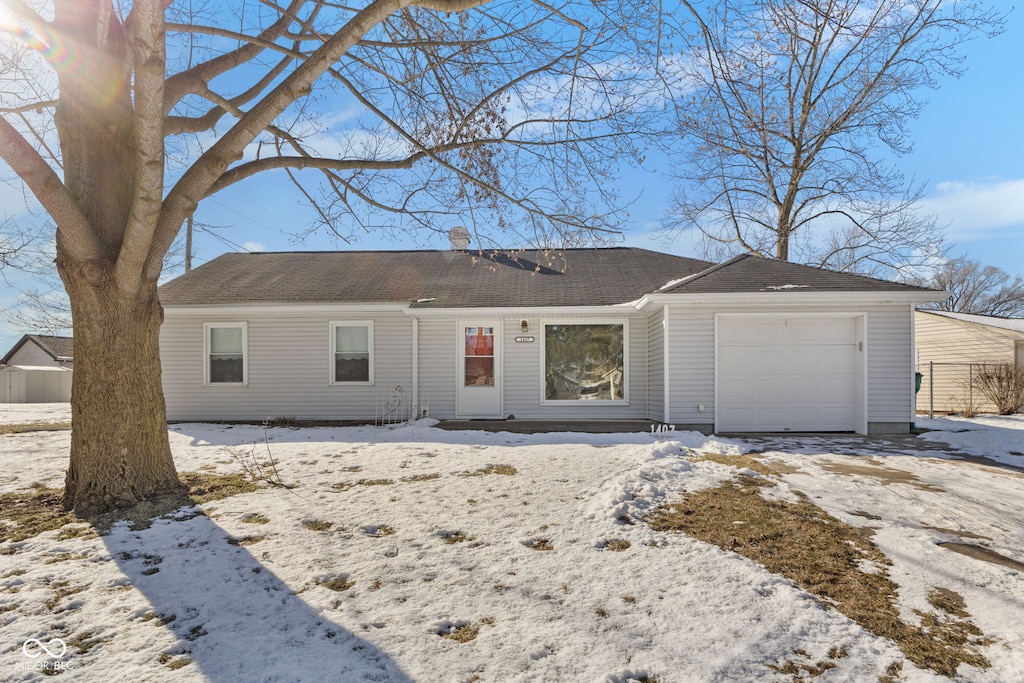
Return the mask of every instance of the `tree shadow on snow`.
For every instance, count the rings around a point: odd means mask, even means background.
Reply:
[[[184,508],[177,519],[157,518],[149,529],[133,530],[124,525],[117,525],[102,537],[112,559],[152,606],[152,614],[136,615],[130,628],[141,629],[164,626],[179,639],[175,646],[143,655],[153,657],[152,667],[185,668],[211,682],[324,680],[329,681],[373,681],[400,683],[413,681],[385,652],[314,611],[305,601],[247,550],[206,515],[180,517],[189,509]],[[309,590],[328,590],[317,586]]]

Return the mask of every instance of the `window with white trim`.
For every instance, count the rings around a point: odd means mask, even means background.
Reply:
[[[331,322],[331,384],[373,384],[373,321]]]
[[[624,323],[600,323],[574,324],[544,324],[544,401],[626,401],[626,327]]]
[[[247,346],[247,323],[205,323],[206,368],[206,384],[245,384],[247,380],[246,350]]]

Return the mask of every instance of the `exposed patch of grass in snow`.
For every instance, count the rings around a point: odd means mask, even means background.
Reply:
[[[481,626],[466,622],[443,623],[437,630],[437,634],[446,639],[454,641],[458,643],[466,643],[478,638]],[[480,624],[489,625],[494,625],[494,620],[490,618],[482,619]]]
[[[438,473],[426,473],[428,474],[411,475],[402,479],[403,482],[417,482],[433,480],[439,479],[441,475]]]
[[[177,657],[168,653],[161,653],[156,660],[161,664],[172,670],[177,670],[192,663],[191,659],[184,655]]]
[[[266,524],[270,522],[270,519],[266,516],[260,513],[247,513],[240,518],[240,521],[244,523],[255,524]]]
[[[346,591],[355,585],[355,581],[350,579],[344,575],[320,579],[318,584],[330,590],[338,592]]]
[[[474,540],[474,537],[467,535],[460,531],[440,531],[435,534],[440,537],[444,543],[450,545]]]
[[[832,647],[826,658],[812,663],[810,655],[802,649],[798,649],[793,652],[797,659],[788,659],[780,665],[767,665],[772,669],[780,673],[793,676],[793,681],[803,681],[806,677],[815,678],[836,667],[836,661],[849,655],[844,647]]]
[[[620,552],[624,551],[631,547],[630,541],[623,539],[611,539],[604,541],[601,545],[601,547],[606,550]]]
[[[35,422],[31,423],[25,423],[4,425],[0,425],[0,436],[8,434],[13,434],[37,431],[49,431],[66,430],[71,428],[71,422],[48,423],[44,422]]]
[[[329,521],[308,519],[301,522],[302,526],[307,529],[313,531],[329,531],[335,523]]]
[[[243,474],[234,474],[224,475],[205,472],[183,472],[178,475],[181,481],[188,489],[189,498],[195,503],[204,503],[225,498],[236,495],[253,492],[260,489],[259,485],[249,480]]]
[[[808,501],[791,502],[763,499],[758,488],[768,482],[745,475],[714,488],[688,494],[683,501],[662,506],[647,519],[654,530],[681,532],[742,555],[791,580],[819,598],[827,606],[839,610],[868,631],[893,640],[915,665],[952,677],[962,662],[983,669],[991,665],[978,649],[990,643],[972,623],[962,606],[951,612],[957,602],[947,592],[937,591],[932,603],[945,614],[919,613],[921,625],[903,622],[896,605],[898,587],[887,575],[892,562],[857,529],[841,522]],[[790,662],[785,673],[809,672],[828,662],[814,664]],[[866,574],[858,569],[866,559],[879,571]]]
[[[551,543],[550,539],[543,537],[536,537],[538,538],[529,539],[522,542],[528,548],[539,551],[549,551],[554,550],[554,546]]]
[[[490,464],[483,468],[473,471],[462,472],[459,476],[466,477],[475,477],[495,474],[500,475],[512,476],[518,474],[517,470],[514,466],[506,464]]]
[[[85,521],[73,512],[64,512],[62,505],[62,489],[38,488],[28,492],[17,492],[0,495],[0,518],[14,523],[14,526],[0,525],[0,541],[10,541],[15,542],[34,537],[43,532],[58,529],[68,524]]]
[[[231,545],[240,546],[244,547],[253,545],[266,539],[266,536],[254,535],[249,535],[236,538],[228,538],[227,542]]]
[[[46,583],[54,592],[53,596],[44,603],[45,607],[52,612],[57,610],[57,607],[64,598],[84,591],[89,588],[89,584],[85,584],[80,586],[70,586],[70,581],[66,581],[53,582],[47,581]]]

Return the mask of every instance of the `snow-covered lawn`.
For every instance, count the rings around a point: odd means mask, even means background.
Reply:
[[[904,619],[914,620],[932,586],[962,594],[974,622],[995,642],[982,650],[993,666],[984,671],[962,665],[958,675],[969,681],[1024,681],[1024,572],[950,551],[937,543],[955,541],[980,545],[1012,561],[1024,562],[1024,475],[1010,468],[959,461],[934,448],[937,439],[1006,463],[1024,465],[1024,419],[1018,417],[918,423],[937,432],[888,444],[852,438],[793,437],[748,443],[707,438],[696,434],[518,434],[444,431],[422,423],[394,428],[279,428],[190,424],[172,426],[171,444],[179,471],[241,472],[236,456],[272,454],[286,488],[270,487],[220,500],[134,530],[122,523],[101,537],[52,531],[18,542],[0,543],[0,680],[40,680],[30,666],[50,659],[34,640],[59,651],[59,637],[66,645],[64,681],[629,681],[713,681],[794,680],[770,667],[792,659],[814,663],[839,646],[847,653],[815,681],[877,681],[894,662],[902,662],[902,681],[942,680],[910,663],[892,641],[869,634],[838,611],[824,609],[810,594],[747,559],[685,536],[622,522],[682,493],[712,487],[738,473],[732,466],[693,459],[692,454],[754,451],[787,474],[770,495],[791,497],[796,490],[845,523],[874,529],[873,539],[892,562]],[[69,439],[67,430],[0,435],[0,493],[61,484]]]

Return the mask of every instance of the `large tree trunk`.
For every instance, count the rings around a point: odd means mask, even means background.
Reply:
[[[61,262],[57,264],[70,298],[74,327],[75,361],[72,394],[72,432],[70,462],[65,481],[64,507],[85,514],[126,507],[157,495],[182,492],[169,447],[159,354],[159,329],[163,317],[154,282],[144,281],[139,291],[127,296],[115,286],[108,268]]]

